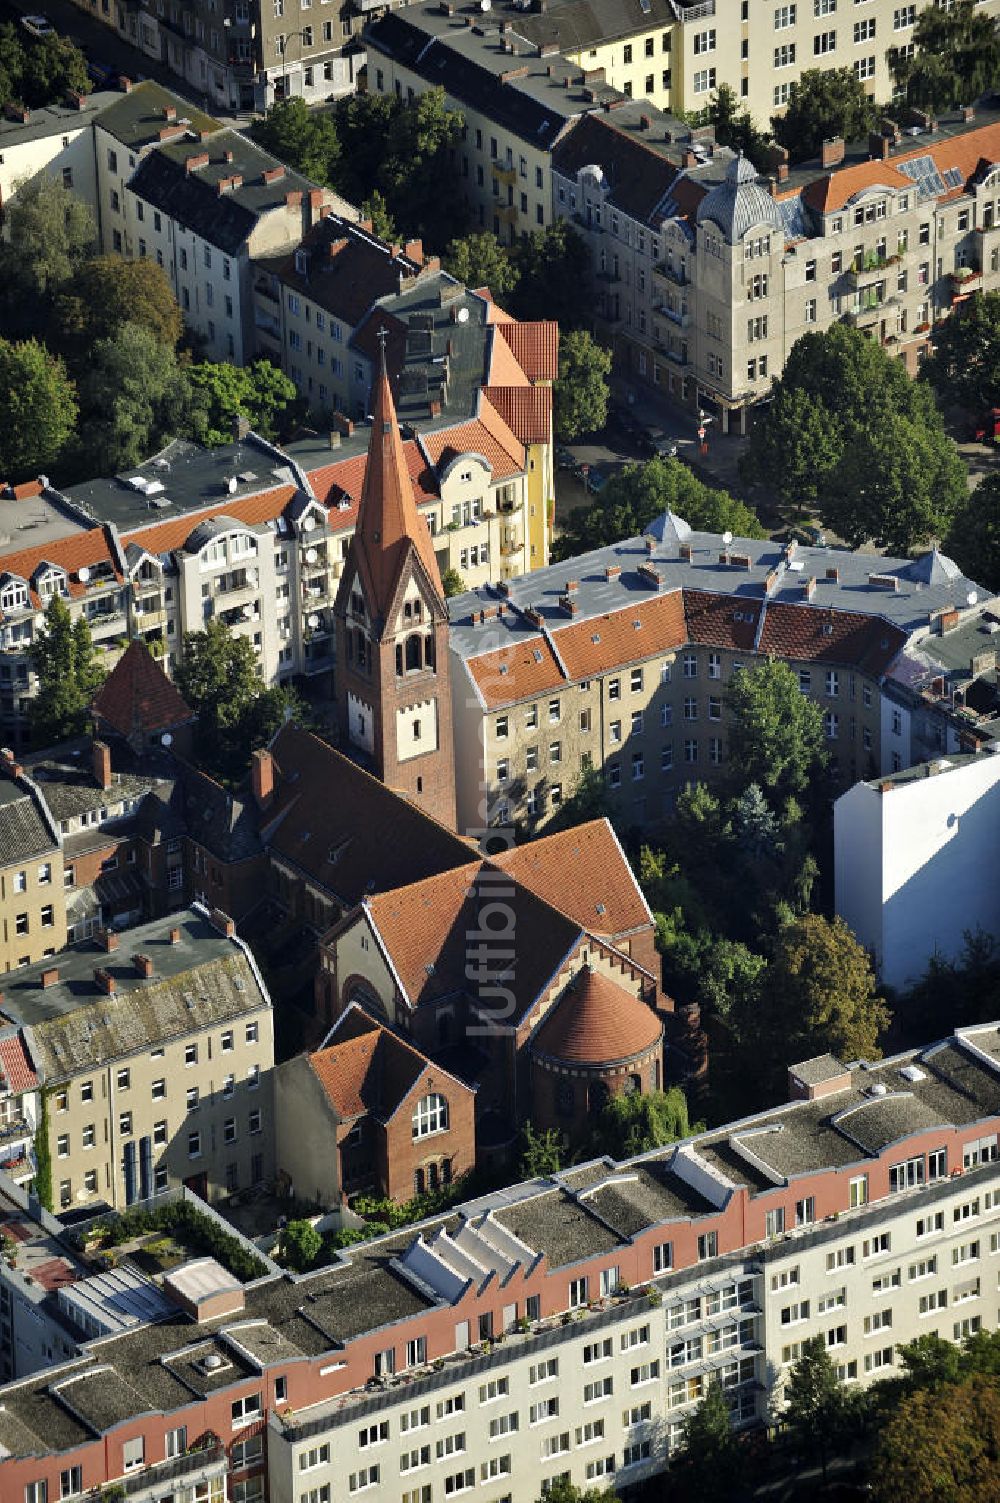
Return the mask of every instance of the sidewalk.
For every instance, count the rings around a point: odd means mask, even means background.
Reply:
[[[746,438],[722,434],[713,422],[706,427],[708,454],[701,454],[697,436],[698,422],[696,417],[686,409],[637,382],[613,375],[610,382],[613,403],[644,422],[661,427],[668,436],[678,442],[680,452],[685,461],[707,482],[749,500],[738,474],[738,462],[747,445]]]

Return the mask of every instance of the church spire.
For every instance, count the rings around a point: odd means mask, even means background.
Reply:
[[[432,588],[443,601],[443,589],[428,524],[418,513],[387,373],[385,352],[386,330],[379,329],[380,361],[372,398],[373,422],[354,544],[362,578],[370,591],[373,614],[386,618],[410,544],[419,556]]]

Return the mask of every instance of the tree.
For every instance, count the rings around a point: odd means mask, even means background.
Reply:
[[[931,382],[941,402],[959,404],[977,417],[1000,405],[1000,292],[975,293],[935,327],[932,336],[932,352],[923,364],[920,374]],[[933,14],[947,20],[945,13],[932,8]],[[921,20],[930,12],[921,12]]]
[[[611,1096],[601,1111],[595,1136],[601,1150],[623,1159],[686,1137],[690,1130],[686,1100],[681,1090],[675,1087],[668,1091],[636,1092]]]
[[[91,91],[86,58],[80,50],[66,38],[55,36],[29,41],[9,22],[0,26],[0,99],[4,102],[18,102],[31,108],[59,102],[70,92],[85,94]]]
[[[445,269],[467,287],[474,289],[487,286],[496,301],[502,303],[517,288],[520,270],[494,235],[486,230],[452,241],[444,258]]]
[[[460,573],[452,567],[448,567],[443,571],[441,576],[444,595],[448,598],[464,593],[466,589],[466,584]]]
[[[49,343],[59,348],[76,364],[88,358],[93,345],[103,339],[113,339],[126,323],[148,330],[159,342],[174,350],[183,333],[183,319],[166,271],[149,257],[127,262],[119,256],[99,256],[84,262],[56,299],[50,326]]]
[[[256,655],[248,638],[233,634],[221,619],[211,618],[203,631],[185,634],[182,661],[176,672],[176,683],[187,704],[197,712],[196,748],[202,765],[224,782],[236,782],[245,774],[249,751],[268,742],[286,718],[299,713],[302,705],[293,691],[280,687],[264,689],[258,674]]]
[[[371,224],[373,234],[384,241],[392,243],[397,239],[398,232],[384,196],[377,188],[362,203],[362,217]]]
[[[907,103],[934,112],[964,104],[971,104],[993,88],[1000,73],[1000,40],[994,16],[979,12],[973,0],[959,0],[949,11],[930,7],[921,10],[911,37],[914,46],[909,57],[899,49],[890,49],[889,58],[897,88],[904,93]]]
[[[80,381],[81,413],[80,458],[93,474],[108,474],[138,463],[171,435],[191,430],[191,387],[172,350],[147,329],[127,322],[110,338],[98,341],[93,347],[88,367]]]
[[[990,1503],[1000,1495],[1000,1386],[992,1379],[976,1376],[965,1382],[911,1394],[900,1401],[881,1432],[871,1470],[874,1494],[877,1503],[896,1503],[903,1497],[910,1503]]]
[[[341,145],[334,119],[328,112],[310,109],[301,97],[293,96],[273,104],[264,117],[254,122],[249,132],[252,138],[279,161],[287,164],[309,179],[325,186],[333,186],[341,153]]]
[[[855,547],[868,540],[905,551],[932,535],[942,536],[965,491],[964,472],[927,384],[911,380],[903,365],[861,332],[838,322],[822,333],[803,335],[793,346],[770,404],[753,431],[744,466],[744,476],[770,484],[790,504],[821,503],[823,519]]]
[[[564,337],[566,332],[580,327],[586,322],[592,301],[590,253],[584,240],[565,219],[559,219],[544,229],[535,231],[517,244],[512,253],[518,273],[518,286],[511,300],[511,311],[521,320],[557,320]]]
[[[792,160],[798,162],[818,156],[824,140],[839,136],[850,142],[862,138],[876,122],[878,111],[852,66],[829,70],[807,69],[791,86],[788,103],[783,114],[773,116],[771,123],[775,139],[787,149]]]
[[[720,1382],[716,1379],[711,1381],[701,1402],[685,1419],[681,1444],[673,1459],[673,1468],[679,1473],[685,1495],[704,1503],[729,1503],[736,1494],[742,1466],[739,1448],[732,1431],[730,1413]]]
[[[536,1503],[618,1503],[618,1495],[614,1489],[602,1489],[597,1487],[581,1488],[565,1478],[556,1478],[540,1495]]]
[[[592,765],[582,770],[569,797],[563,800],[556,815],[547,826],[549,832],[564,829],[599,818],[611,818],[614,812],[614,806],[602,771]]]
[[[518,1172],[520,1179],[542,1177],[558,1172],[562,1167],[564,1146],[562,1136],[552,1128],[537,1133],[530,1121],[525,1124],[521,1138],[522,1149]]]
[[[194,399],[193,428],[199,440],[209,446],[232,442],[234,420],[241,415],[250,422],[252,429],[268,439],[276,439],[289,408],[297,401],[298,394],[294,382],[276,365],[265,359],[260,359],[249,366],[239,367],[227,362],[208,362],[192,365],[187,373]]]
[[[672,458],[655,458],[644,465],[630,464],[608,481],[589,507],[573,510],[552,552],[561,559],[640,534],[651,522],[669,510],[696,530],[719,532],[730,530],[736,538],[761,538],[766,535],[752,509],[726,492],[704,484],[684,463]]]
[[[785,924],[777,938],[758,1017],[762,1049],[771,1051],[778,1067],[828,1051],[846,1062],[880,1057],[879,1038],[890,1022],[889,1009],[877,994],[869,957],[840,916],[830,920],[809,912]]]
[[[825,763],[822,717],[818,706],[800,691],[797,675],[781,660],[769,659],[732,677],[724,698],[732,717],[728,745],[730,766],[743,787],[750,781],[780,799],[803,790]]]
[[[612,352],[604,348],[585,330],[573,330],[561,337],[559,357],[559,374],[554,391],[554,419],[557,436],[565,441],[570,441],[603,428],[607,419],[609,392],[607,380],[612,364]]]
[[[767,134],[757,129],[747,109],[741,108],[739,99],[735,91],[729,84],[723,83],[718,88],[710,104],[695,123],[713,126],[716,140],[719,144],[741,152],[756,164],[762,164],[771,144]]]
[[[89,205],[44,173],[31,180],[15,185],[15,197],[5,212],[5,240],[0,246],[0,285],[5,285],[8,300],[13,307],[23,298],[40,299],[52,294],[68,281],[91,248],[96,238],[96,224]]]
[[[829,1446],[841,1425],[844,1411],[842,1391],[823,1336],[816,1336],[803,1341],[801,1354],[791,1370],[784,1392],[786,1404],[785,1419],[803,1453],[819,1455],[825,1483]]]
[[[86,617],[81,616],[74,622],[62,597],[55,593],[46,608],[43,631],[37,636],[30,650],[32,666],[38,677],[37,695],[30,703],[32,738],[36,746],[48,746],[81,734],[86,726],[91,701],[105,674],[98,662]]]
[[[945,1384],[959,1381],[961,1374],[961,1351],[955,1344],[931,1332],[900,1346],[898,1350],[912,1388],[920,1390],[937,1389]]]
[[[296,1272],[303,1273],[313,1266],[320,1254],[323,1244],[322,1236],[313,1223],[305,1218],[288,1222],[282,1234],[282,1251],[287,1264]]]
[[[48,353],[44,346],[33,339],[16,345],[0,338],[0,476],[15,482],[34,477],[46,470],[57,460],[75,429],[78,407],[75,386],[67,375],[62,361]]]

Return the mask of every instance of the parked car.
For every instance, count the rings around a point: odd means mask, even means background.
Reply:
[[[87,73],[92,82],[99,88],[109,87],[117,76],[117,72],[111,65],[95,60],[89,60],[87,67]]]
[[[55,34],[55,29],[44,15],[38,14],[36,15],[26,15],[21,18],[21,25],[31,36],[41,39]]]
[[[571,450],[563,446],[557,446],[555,450],[555,456],[556,468],[560,470],[571,470],[575,469],[577,462],[575,457]]]
[[[590,465],[585,476],[585,487],[592,494],[597,495],[611,478],[611,471],[603,468],[598,465]]]
[[[678,443],[658,427],[650,427],[645,430],[645,437],[651,453],[657,457],[676,457],[678,452]]]

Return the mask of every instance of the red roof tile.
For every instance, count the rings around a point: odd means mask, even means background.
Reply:
[[[555,380],[558,375],[558,347],[559,337],[558,324],[554,321],[516,321],[496,308],[495,319],[518,364],[530,381],[543,380]]]
[[[623,1060],[655,1048],[662,1038],[663,1026],[656,1013],[631,990],[587,965],[582,968],[545,1019],[531,1042],[532,1051],[569,1063],[592,1065]]]
[[[482,863],[474,862],[385,893],[372,896],[366,904],[409,1000],[415,1006],[453,988],[453,973],[463,974],[466,957],[466,924],[460,921]],[[459,950],[451,955],[456,943]]]
[[[876,617],[816,606],[768,603],[759,649],[762,654],[781,656],[796,661],[812,661],[852,667],[870,674],[882,674],[908,640],[905,631]]]
[[[500,386],[490,385],[484,388],[484,394],[520,442],[526,444],[550,442],[552,430],[552,388],[548,386]]]
[[[544,835],[493,858],[493,863],[595,936],[615,939],[651,925],[651,916],[633,872],[607,819],[598,819],[562,831]]]
[[[359,1009],[352,1009],[345,1017],[346,1036],[338,1037],[336,1032],[330,1045],[309,1055],[309,1064],[341,1120],[349,1120],[370,1112],[384,1119],[393,1113],[429,1065],[427,1057]]]
[[[487,709],[494,709],[563,687],[565,679],[545,637],[540,635],[517,640],[511,645],[467,660],[467,668],[483,699]]]
[[[250,496],[213,504],[179,518],[163,521],[121,535],[124,544],[134,544],[158,555],[171,552],[182,547],[193,531],[208,517],[228,517],[252,525],[269,522],[280,516],[296,492],[295,486],[283,486]]]
[[[367,461],[367,455],[357,455],[331,462],[308,473],[308,478],[317,497],[331,509],[328,520],[330,526],[337,530],[355,523],[363,485]],[[403,453],[418,506],[440,498],[436,479],[417,443],[413,439],[403,442]],[[344,497],[349,498],[351,505],[340,510],[337,503]]]
[[[760,614],[764,603],[762,598],[745,598],[735,595],[716,594],[685,589],[683,593],[688,636],[692,643],[747,652],[753,651]]]
[[[76,577],[81,567],[92,569],[97,565],[114,563],[104,528],[99,527],[83,532],[78,532],[32,547],[0,555],[0,575],[8,573],[28,582],[41,564],[48,563],[65,571],[68,576],[68,590],[71,598],[81,598],[86,594],[87,586]],[[42,608],[43,603],[33,588],[29,592],[35,609]],[[121,574],[115,569],[115,577],[120,580]]]
[[[168,729],[192,720],[193,713],[177,690],[142,642],[133,641],[97,693],[92,703],[93,715],[127,738],[137,731],[145,741],[149,733]]]
[[[899,163],[930,155],[940,175],[953,167],[961,173],[963,182],[967,182],[982,161],[993,163],[1000,161],[1000,124],[990,124],[968,131],[964,131],[932,143],[922,143],[895,155],[888,161],[878,160],[852,164],[819,176],[802,191],[802,197],[809,206],[822,213],[832,212],[842,208],[859,193],[882,185],[903,190],[912,188],[915,181],[899,169]],[[778,195],[782,197],[794,196],[795,189]],[[943,196],[951,196],[952,189]]]
[[[35,1089],[38,1084],[38,1078],[32,1066],[20,1035],[0,1040],[0,1063],[9,1091],[15,1095]]]
[[[638,597],[634,603],[616,611],[582,621],[553,627],[553,641],[570,679],[574,681],[589,678],[607,670],[677,647],[687,640],[684,601],[680,589],[666,594]],[[571,559],[566,566],[567,579],[571,578],[573,563]]]

